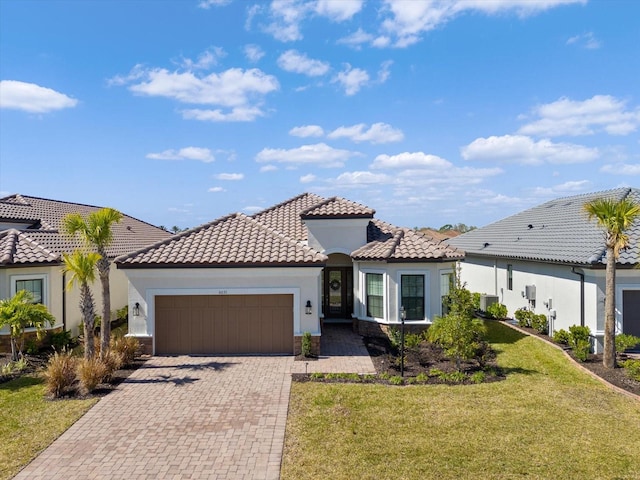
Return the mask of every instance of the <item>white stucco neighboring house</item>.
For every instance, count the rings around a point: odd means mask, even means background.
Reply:
[[[457,249],[412,230],[391,225],[375,219],[373,209],[339,197],[324,198],[314,194],[305,193],[251,216],[239,213],[224,217],[116,259],[117,266],[129,279],[130,334],[139,338],[151,354],[220,353],[300,353],[302,335],[311,333],[314,350],[318,353],[323,322],[349,322],[362,333],[399,324],[399,308],[404,305],[410,324],[428,326],[441,311],[442,296],[446,295],[455,263],[463,256]]]
[[[604,233],[594,219],[590,221],[584,210],[584,204],[596,198],[606,197],[617,200],[629,198],[640,204],[640,190],[633,188],[620,188],[612,190],[556,199],[449,240],[449,244],[465,251],[465,259],[461,268],[462,279],[470,290],[497,297],[498,301],[506,305],[511,317],[517,309],[525,307],[548,316],[551,331],[568,328],[573,325],[587,325],[595,338],[594,347],[597,352],[601,351],[604,332],[604,310],[606,250]],[[630,246],[622,252],[617,263],[616,302],[616,332],[640,336],[640,271],[638,267],[640,248],[640,220],[628,230]]]
[[[79,304],[79,287],[67,290],[68,277],[63,274],[62,253],[69,253],[84,245],[76,238],[70,238],[59,231],[63,216],[70,213],[78,213],[85,217],[103,207],[100,207],[17,194],[0,198],[0,299],[11,298],[18,290],[25,289],[34,293],[35,301],[46,305],[57,321],[53,329],[64,328],[76,336],[82,319]],[[157,227],[125,215],[121,222],[113,226],[113,242],[107,251],[110,259],[171,236],[171,234]],[[111,303],[114,310],[126,306],[128,298],[127,280],[124,274],[112,266],[110,277]],[[92,288],[98,312],[100,312],[102,302],[100,285],[97,281]],[[0,348],[8,349],[9,332],[7,328],[0,330]]]

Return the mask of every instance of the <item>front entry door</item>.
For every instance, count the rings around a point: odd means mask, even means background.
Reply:
[[[325,318],[333,318],[350,319],[353,311],[353,271],[351,267],[327,267],[324,272],[323,301],[323,311]]]

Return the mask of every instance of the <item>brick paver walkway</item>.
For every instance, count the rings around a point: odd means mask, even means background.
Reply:
[[[376,372],[373,364],[361,336],[352,332],[351,324],[324,324],[321,340],[321,355],[317,360],[305,361],[294,361],[292,367],[291,373],[358,373],[363,374]]]
[[[326,325],[321,339],[323,355],[317,360],[306,362],[294,361],[292,356],[196,356],[152,357],[113,392],[103,398],[77,422],[16,476],[16,480],[62,479],[67,480],[163,480],[167,479],[254,480],[278,480],[284,440],[292,372],[313,372],[376,373],[360,336],[351,332],[350,325]]]
[[[199,357],[179,356],[175,357],[153,357],[116,390],[105,397],[19,474],[15,478],[20,480],[63,479],[68,480],[111,479],[143,480],[150,479],[278,479],[282,454],[291,381],[289,376],[293,357],[229,357]]]

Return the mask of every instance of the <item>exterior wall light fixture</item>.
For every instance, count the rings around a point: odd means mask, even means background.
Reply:
[[[139,302],[136,302],[133,307],[132,311],[133,315],[134,316],[136,317],[140,315],[140,306]]]
[[[305,307],[305,312],[307,315],[311,315],[312,313],[312,305],[310,300],[307,300]]]

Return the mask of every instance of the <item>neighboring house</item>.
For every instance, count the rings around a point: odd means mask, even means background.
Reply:
[[[583,208],[585,203],[597,198],[605,197],[617,200],[629,198],[640,204],[640,190],[633,188],[619,188],[613,190],[580,195],[554,200],[449,240],[449,244],[465,251],[466,256],[461,269],[462,279],[471,291],[497,296],[498,301],[506,305],[512,317],[516,309],[525,307],[548,316],[551,330],[567,329],[573,325],[587,325],[595,337],[595,350],[601,352],[604,333],[604,307],[606,250],[604,233],[595,220],[590,221]],[[640,336],[640,272],[637,268],[640,249],[640,222],[637,221],[628,232],[630,246],[621,253],[617,265],[616,298],[616,332]]]
[[[70,291],[65,289],[68,279],[62,272],[62,252],[68,253],[84,245],[76,238],[70,238],[59,231],[62,219],[67,213],[78,213],[84,216],[101,208],[92,206],[15,194],[0,199],[0,298],[9,298],[22,288],[31,291],[36,301],[45,304],[56,319],[55,329],[62,327],[77,335],[81,317],[79,306],[79,290],[77,286]],[[108,254],[112,258],[169,237],[169,233],[149,224],[125,215],[121,222],[113,226],[113,243],[108,249]],[[127,306],[127,280],[123,273],[112,267],[111,278],[111,305],[115,309]],[[98,313],[102,304],[100,283],[96,281],[92,288]],[[0,347],[8,343],[8,330],[4,329],[0,331]]]
[[[130,334],[138,337],[152,354],[220,353],[299,353],[303,333],[310,332],[314,350],[318,352],[322,321],[350,321],[361,332],[386,329],[389,324],[398,325],[401,304],[406,308],[408,322],[426,327],[441,312],[442,296],[447,294],[456,261],[462,257],[459,251],[410,229],[396,227],[374,219],[374,209],[340,198],[326,198],[306,193],[251,216],[238,213],[224,217],[116,259],[117,266],[129,278]]]

